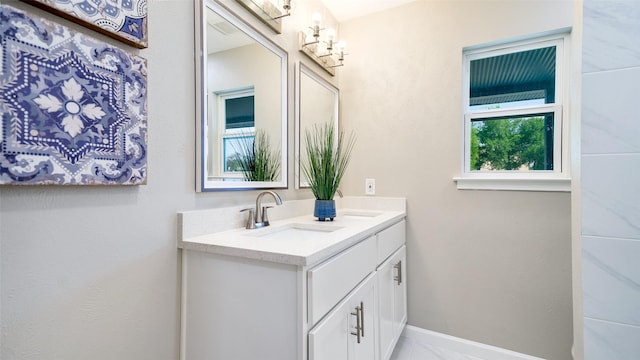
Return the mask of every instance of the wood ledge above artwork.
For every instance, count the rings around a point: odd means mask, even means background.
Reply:
[[[147,23],[147,0],[132,0],[125,2],[120,1],[116,2],[103,0],[91,1],[86,1],[81,4],[75,4],[67,0],[19,0],[49,12],[85,27],[139,49],[147,48],[148,44]],[[127,6],[123,7],[126,2]]]

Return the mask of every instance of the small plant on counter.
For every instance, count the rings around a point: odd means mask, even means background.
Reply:
[[[251,136],[244,136],[243,141],[239,150],[239,156],[238,160],[244,176],[245,180],[250,181],[278,181],[281,164],[280,159],[280,151],[272,146],[268,135],[264,130],[260,129],[255,131],[255,137]]]
[[[306,161],[302,165],[302,169],[309,182],[310,187],[316,199],[314,215],[322,221],[327,219],[332,220],[335,216],[335,203],[333,199],[348,165],[355,142],[355,137],[353,133],[346,139],[344,132],[340,131],[336,135],[333,123],[329,122],[321,125],[316,124],[313,128],[305,131]]]

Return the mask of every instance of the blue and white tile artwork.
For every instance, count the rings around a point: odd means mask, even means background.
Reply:
[[[147,0],[31,0],[21,0],[28,3],[59,15],[100,32],[138,48],[147,48]]]
[[[133,185],[146,183],[147,167],[147,106],[146,63],[145,59],[76,32],[66,27],[52,23],[5,5],[0,5],[0,153],[0,184]]]

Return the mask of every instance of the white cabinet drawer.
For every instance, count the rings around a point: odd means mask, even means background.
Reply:
[[[380,232],[377,236],[378,246],[377,263],[380,264],[396,251],[399,248],[405,243],[405,220],[402,221]]]
[[[318,321],[355,287],[361,281],[376,268],[376,238],[372,236],[312,269],[308,271],[308,321],[310,327]]]

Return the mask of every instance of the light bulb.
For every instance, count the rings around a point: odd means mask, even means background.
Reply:
[[[312,27],[313,35],[311,35],[315,38],[315,42],[318,42],[318,40],[320,33],[320,28],[321,16],[319,13],[315,13],[312,17],[312,21],[313,25]]]
[[[335,30],[332,28],[328,28],[326,32],[327,39],[329,42],[333,42],[334,39],[336,34]]]
[[[333,50],[335,35],[335,30],[331,28],[328,28],[326,32],[326,50],[330,52]]]
[[[314,27],[319,27],[322,20],[322,16],[318,13],[314,13],[312,17],[312,22]]]
[[[338,49],[338,60],[342,63],[343,60],[344,62],[344,50],[346,46],[346,43],[343,41],[339,41],[336,46]]]

